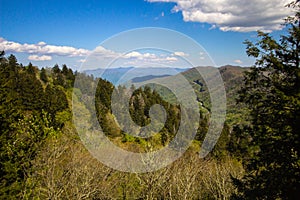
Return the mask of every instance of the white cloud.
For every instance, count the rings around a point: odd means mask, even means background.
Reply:
[[[129,53],[124,55],[124,58],[137,58],[141,59],[143,56],[144,55],[140,53],[135,51],[133,51]]]
[[[243,62],[240,60],[238,59],[233,61],[238,64],[242,64]]]
[[[23,52],[33,54],[47,54],[65,56],[87,56],[90,52],[89,50],[67,46],[63,46],[49,45],[44,42],[40,42],[36,44],[26,44],[28,43],[21,44],[16,42],[10,41],[5,40],[4,38],[0,38],[0,50],[2,50],[14,52]]]
[[[137,64],[150,63],[173,64],[180,61],[178,57],[188,56],[188,54],[181,51],[176,52],[167,54],[167,53],[162,54],[147,52],[132,51],[126,54],[112,50],[104,48],[103,46],[98,46],[94,51],[90,51],[86,49],[72,47],[70,46],[63,46],[49,45],[42,41],[35,44],[29,44],[25,43],[23,44],[13,41],[9,41],[5,39],[0,37],[0,51],[3,50],[10,52],[23,53],[29,54],[28,59],[34,61],[47,61],[52,60],[53,55],[73,57],[87,57],[88,59],[84,59],[78,58],[76,62],[82,63],[86,63],[88,60],[88,64],[99,65],[107,65],[110,61],[115,59],[119,61],[121,67],[122,63],[139,63]]]
[[[37,45],[41,46],[45,46],[46,44],[46,43],[42,41],[37,44]]]
[[[158,56],[152,53],[146,53],[142,55],[144,56],[142,57],[150,59],[154,59]]]
[[[136,60],[148,62],[174,62],[178,60],[175,56],[174,58],[176,52],[173,54],[169,55],[163,54],[159,55],[152,53],[141,53],[136,51],[132,51],[132,52],[126,54],[122,56],[121,57],[121,58],[126,59]],[[178,54],[185,55],[187,55],[182,52],[177,52]]]
[[[177,4],[172,10],[173,12],[177,12],[181,11],[183,16],[183,20],[186,21],[206,23],[212,24],[212,28],[219,27],[221,31],[226,31],[247,32],[260,30],[268,32],[275,30],[282,30],[283,17],[284,18],[292,14],[292,10],[284,6],[289,2],[286,0],[242,0],[217,0],[213,1],[209,0],[147,0],[150,2],[173,2]]]
[[[173,55],[175,56],[184,57],[190,55],[185,53],[186,52],[174,52]]]
[[[47,61],[52,60],[52,57],[47,55],[37,56],[39,55],[32,55],[28,56],[28,59],[34,61]]]
[[[93,56],[97,56],[105,58],[116,58],[120,56],[121,56],[121,54],[111,50],[107,49],[102,46],[97,46],[99,47],[95,47],[97,48],[92,52]]]
[[[166,60],[169,61],[174,62],[172,61],[176,61],[179,60],[175,57],[166,57]]]

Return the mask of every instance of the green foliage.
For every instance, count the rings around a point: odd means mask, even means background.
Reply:
[[[74,84],[75,79],[75,75],[73,73],[72,69],[69,68],[65,65],[62,66],[62,70],[60,70],[59,66],[56,64],[52,69],[52,74],[53,84],[55,85],[59,85],[67,89],[68,88],[72,88]]]
[[[49,82],[48,81],[48,78],[46,72],[47,71],[43,68],[42,67],[40,74],[40,79],[45,83]]]
[[[109,82],[105,80],[101,79],[97,79],[98,84],[96,90],[95,97],[96,105],[100,105],[100,104],[104,107],[100,107],[102,108],[97,110],[99,112],[105,113],[111,110],[111,96],[113,92],[114,88],[114,86]],[[90,87],[89,85],[88,87]]]
[[[41,71],[41,81],[36,75],[39,70],[30,63],[25,67],[18,63],[15,56],[11,55],[7,58],[4,57],[4,52],[1,52],[0,57],[0,146],[1,150],[0,159],[0,199],[16,199],[25,198],[25,192],[36,185],[27,178],[32,172],[32,166],[36,156],[47,137],[57,134],[56,128],[61,128],[66,121],[70,120],[71,116],[68,110],[69,107],[65,92],[60,85],[55,86],[47,82],[48,77],[44,70]],[[42,82],[48,83],[45,92]]]
[[[30,71],[29,68],[25,71],[21,71],[18,80],[17,79],[18,87],[19,97],[22,103],[22,106],[27,110],[38,110],[42,108],[43,108],[43,99],[44,93],[43,88],[41,82],[37,78],[33,69],[33,67]]]
[[[230,180],[230,174],[242,174],[240,164],[227,159],[225,148],[228,142],[229,127],[225,126],[219,142],[218,142],[209,160],[201,160],[197,154],[201,142],[196,141],[184,156],[171,165],[156,172],[141,174],[133,174],[118,172],[104,166],[90,155],[81,142],[71,122],[72,116],[69,103],[72,98],[70,94],[73,90],[73,106],[85,118],[91,118],[93,123],[99,123],[111,141],[117,143],[120,147],[133,152],[147,152],[157,150],[168,144],[173,138],[179,128],[182,112],[174,94],[164,88],[150,87],[138,88],[130,87],[134,94],[129,98],[130,117],[138,124],[142,126],[150,123],[149,109],[155,104],[160,104],[166,109],[167,120],[161,131],[148,138],[134,137],[122,131],[114,120],[115,116],[111,112],[111,99],[112,93],[115,88],[110,82],[73,71],[65,65],[60,68],[57,64],[51,69],[38,69],[30,64],[24,68],[14,56],[4,57],[4,52],[0,52],[0,146],[1,150],[0,177],[0,199],[80,199],[84,198],[95,199],[199,199],[228,198],[230,194],[235,193]],[[200,141],[207,134],[209,111],[199,104],[201,117],[199,130],[197,136]],[[126,95],[129,89],[119,86],[116,90],[117,95]],[[75,78],[76,74],[76,84],[80,84],[81,90],[73,86]],[[159,94],[167,92],[166,98],[162,98]],[[96,107],[96,117],[90,111]],[[221,158],[224,163],[218,162],[214,158]],[[124,109],[125,103],[120,105],[118,109]],[[89,122],[83,121],[83,125],[90,126]],[[185,131],[186,135],[190,134],[188,127]],[[196,86],[200,90],[205,87]],[[185,114],[192,114],[189,110]]]
[[[52,69],[52,70],[54,74],[58,74],[62,72],[61,71],[58,65],[56,63],[55,65]]]
[[[16,70],[16,69],[19,65],[17,61],[17,58],[13,55],[11,54],[8,58],[8,64],[11,66],[12,70]]]
[[[32,173],[31,169],[32,163],[47,136],[56,134],[56,131],[50,125],[47,115],[44,112],[41,116],[35,115],[24,116],[16,122],[11,123],[7,129],[3,132],[2,130],[0,135],[1,151],[0,157],[1,163],[0,171],[1,177],[0,188],[1,199],[12,198],[21,198],[25,189],[26,189],[25,184],[26,180],[30,173]]]
[[[60,122],[55,120],[56,118],[56,114],[59,112],[61,112],[69,108],[68,101],[65,93],[61,87],[59,86],[55,86],[47,85],[46,89],[45,90],[45,109],[50,115],[52,119],[52,122],[55,127],[57,127],[61,126],[61,119]]]
[[[32,64],[31,62],[30,62],[26,69],[29,74],[35,75],[36,71],[36,69]]]
[[[58,127],[62,127],[65,123],[71,120],[72,116],[71,112],[68,110],[62,110],[64,111],[60,111],[55,114],[55,121]]]
[[[252,139],[250,135],[246,133],[250,132],[247,130],[252,128],[246,125],[235,125],[232,130],[231,134],[230,135],[230,141],[228,142],[227,149],[230,154],[233,155],[238,158],[245,161],[250,159],[251,155],[251,152],[256,152],[256,147],[252,146],[249,146],[249,142],[250,143]]]
[[[300,121],[300,71],[299,67],[300,55],[300,34],[299,11],[299,2],[290,4],[297,10],[297,14],[293,17],[288,18],[287,23],[288,33],[278,42],[267,33],[257,32],[260,39],[256,44],[246,41],[247,47],[247,55],[257,58],[255,66],[245,75],[245,85],[240,92],[240,101],[245,103],[250,110],[251,118],[251,126],[245,126],[241,131],[236,132],[243,144],[242,150],[245,151],[244,145],[249,147],[246,151],[249,158],[244,162],[247,173],[242,180],[236,182],[242,198],[249,199],[295,199],[299,197],[300,179],[300,159],[299,155],[300,149],[299,139]]]

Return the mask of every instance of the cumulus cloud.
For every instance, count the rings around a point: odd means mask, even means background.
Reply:
[[[169,61],[173,62],[174,60],[174,62],[178,60],[176,57],[166,57],[166,60]]]
[[[88,60],[81,58],[77,59],[77,62],[84,63],[90,60],[100,62],[106,63],[112,59],[116,59],[120,61],[119,63],[123,62],[126,63],[156,63],[169,64],[174,63],[178,61],[178,57],[188,56],[188,54],[180,51],[172,53],[166,54],[161,54],[149,52],[144,52],[132,51],[125,54],[114,50],[107,49],[102,46],[98,46],[94,51],[90,51],[86,49],[78,48],[67,46],[49,45],[42,41],[35,44],[29,44],[25,43],[23,44],[13,41],[9,41],[5,39],[0,37],[0,51],[4,50],[9,52],[24,53],[30,54],[27,59],[34,61],[47,61],[52,60],[53,55],[73,57],[85,57],[90,56]]]
[[[42,41],[40,42],[36,45],[42,46],[46,45],[46,43]]]
[[[156,59],[159,57],[155,54],[151,53],[141,53],[136,51],[132,51],[132,52],[126,54],[122,56],[122,58],[129,59],[133,59],[146,60],[144,59],[151,60]]]
[[[184,57],[190,55],[184,52],[174,52],[173,55],[175,56]]]
[[[233,61],[238,64],[242,64],[243,62],[240,60],[238,59]]]
[[[99,46],[92,52],[94,57],[95,56],[96,56],[104,58],[116,58],[120,56],[121,56],[121,54],[112,50],[107,49],[102,46]]]
[[[174,62],[178,60],[175,56],[175,53],[170,55],[165,54],[157,55],[159,54],[149,53],[142,53],[135,51],[133,51],[121,56],[121,58],[126,59],[136,60],[150,62],[168,62],[166,63]],[[178,52],[176,53],[181,53],[185,55],[183,52]]]
[[[43,56],[35,55],[31,55],[27,57],[29,58],[27,59],[34,61],[47,61],[52,60],[52,57],[47,55],[41,55]]]
[[[185,21],[197,22],[204,23],[208,23],[212,25],[212,29],[218,27],[221,31],[226,31],[247,32],[260,30],[268,32],[275,30],[282,30],[283,17],[284,18],[292,14],[292,10],[284,6],[288,3],[286,0],[251,0],[247,1],[235,0],[218,0],[214,1],[208,0],[147,0],[150,2],[171,2],[176,3],[172,10],[174,12],[182,12],[184,22]]]
[[[14,52],[23,52],[33,54],[41,54],[45,55],[50,54],[64,56],[72,56],[70,57],[77,56],[87,56],[90,52],[89,50],[67,46],[63,46],[49,45],[44,42],[40,42],[36,44],[28,44],[26,43],[22,44],[17,42],[9,41],[5,40],[4,38],[0,38],[0,50],[2,50]]]
[[[124,58],[137,58],[141,59],[143,56],[144,55],[138,52],[134,51],[132,52],[131,52],[127,54],[124,55]]]

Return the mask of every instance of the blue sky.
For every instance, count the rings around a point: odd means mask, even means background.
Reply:
[[[256,34],[255,30],[260,29],[271,32],[276,36],[283,33],[280,26],[281,19],[291,12],[282,6],[289,2],[284,0],[254,0],[250,1],[226,0],[215,1],[199,0],[147,0],[123,0],[79,1],[75,0],[69,1],[58,0],[44,1],[30,1],[0,0],[0,48],[6,50],[7,54],[14,53],[23,65],[29,62],[42,67],[47,66],[52,67],[56,62],[60,65],[65,64],[77,70],[87,55],[105,40],[121,32],[136,28],[149,27],[157,27],[171,29],[182,33],[199,43],[210,56],[217,66],[229,64],[246,66],[253,65],[253,60],[248,58],[245,52],[244,40],[248,39],[252,40]],[[122,46],[134,42],[124,40]]]

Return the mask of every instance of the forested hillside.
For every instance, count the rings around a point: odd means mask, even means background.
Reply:
[[[227,122],[231,125],[238,123],[242,123],[246,122],[247,111],[242,103],[236,105],[236,100],[238,97],[238,92],[243,85],[244,73],[250,69],[246,67],[233,66],[227,65],[228,66],[223,66],[218,69],[223,80],[224,86],[226,91],[227,109]],[[202,103],[203,107],[209,110],[211,109],[211,104],[210,95],[208,89],[204,80],[199,74],[197,68],[193,68],[182,73],[184,77],[186,77],[195,90],[199,101]]]
[[[210,159],[204,161],[198,158],[197,153],[205,135],[208,124],[208,116],[203,114],[195,141],[184,157],[165,169],[147,174],[128,174],[109,169],[100,163],[91,156],[82,144],[72,123],[71,103],[73,89],[76,96],[75,98],[88,99],[94,88],[96,92],[96,104],[97,118],[106,135],[115,143],[125,149],[135,152],[146,152],[161,148],[171,140],[178,129],[180,117],[180,106],[163,100],[157,92],[148,87],[142,88],[127,88],[119,86],[117,90],[120,96],[129,89],[134,91],[130,101],[130,112],[134,122],[142,126],[149,124],[149,108],[155,104],[163,105],[167,111],[167,120],[165,125],[159,133],[149,138],[134,137],[121,130],[115,122],[111,113],[111,96],[114,86],[110,82],[73,71],[65,65],[60,67],[56,65],[52,68],[40,69],[30,63],[26,67],[19,63],[14,55],[6,57],[2,51],[1,56],[1,162],[1,198],[8,198],[83,198],[145,198],[149,195],[154,198],[162,197],[167,198],[185,196],[204,197],[212,196],[229,197],[231,193],[235,191],[231,182],[229,171],[233,171],[237,174],[241,174],[241,165],[225,154],[229,128],[224,129],[224,136],[218,144]],[[72,87],[76,77],[85,90],[84,92]],[[85,112],[93,108],[86,108],[84,104],[75,103],[76,108]],[[218,176],[219,172],[223,174],[215,180],[211,180],[210,176]],[[221,180],[226,178],[229,182],[224,185]],[[203,176],[203,183],[196,181]],[[211,172],[208,176],[206,173],[208,167]],[[190,184],[190,188],[186,189],[186,184]],[[227,190],[226,194],[220,190]],[[221,166],[220,162],[227,163]],[[201,168],[197,167],[201,162]],[[162,187],[162,183],[167,187]],[[201,187],[197,188],[200,183]]]
[[[99,123],[106,137],[113,143],[124,150],[147,153],[161,149],[171,142],[182,125],[181,114],[187,112],[168,89],[154,86],[136,87],[115,86],[111,82],[82,73],[76,72],[65,65],[48,68],[40,68],[31,64],[25,65],[19,63],[14,55],[5,55],[4,51],[0,52],[0,198],[5,199],[298,199],[300,184],[299,131],[300,127],[300,58],[299,54],[300,40],[300,24],[299,1],[287,5],[297,10],[295,16],[288,17],[285,24],[287,31],[278,41],[268,33],[258,32],[257,41],[246,41],[246,53],[257,60],[251,68],[245,68],[226,66],[219,68],[227,94],[227,115],[221,135],[213,150],[204,158],[199,158],[199,152],[210,123],[211,110],[210,97],[205,83],[199,76],[195,76],[196,68],[181,73],[195,89],[200,121],[196,121],[197,132],[187,151],[178,159],[171,164],[158,170],[145,173],[134,173],[122,172],[108,167],[99,161],[87,150],[80,131],[74,124],[75,115],[80,115],[84,120],[78,122],[91,134],[95,133],[94,125]],[[130,135],[130,131],[135,131],[135,126],[130,126],[125,130],[117,118],[126,123],[129,117],[125,115],[116,116],[113,106],[118,112],[128,108],[130,117],[137,125],[142,127],[152,123],[163,128],[152,133],[150,138],[145,136],[142,128],[136,136]],[[151,106],[160,104],[166,112],[166,119],[164,125],[151,118]],[[129,101],[115,106],[112,97],[119,99],[126,97]],[[173,78],[170,76],[157,78]],[[188,116],[194,114],[187,111]],[[186,130],[185,135],[191,134]]]

